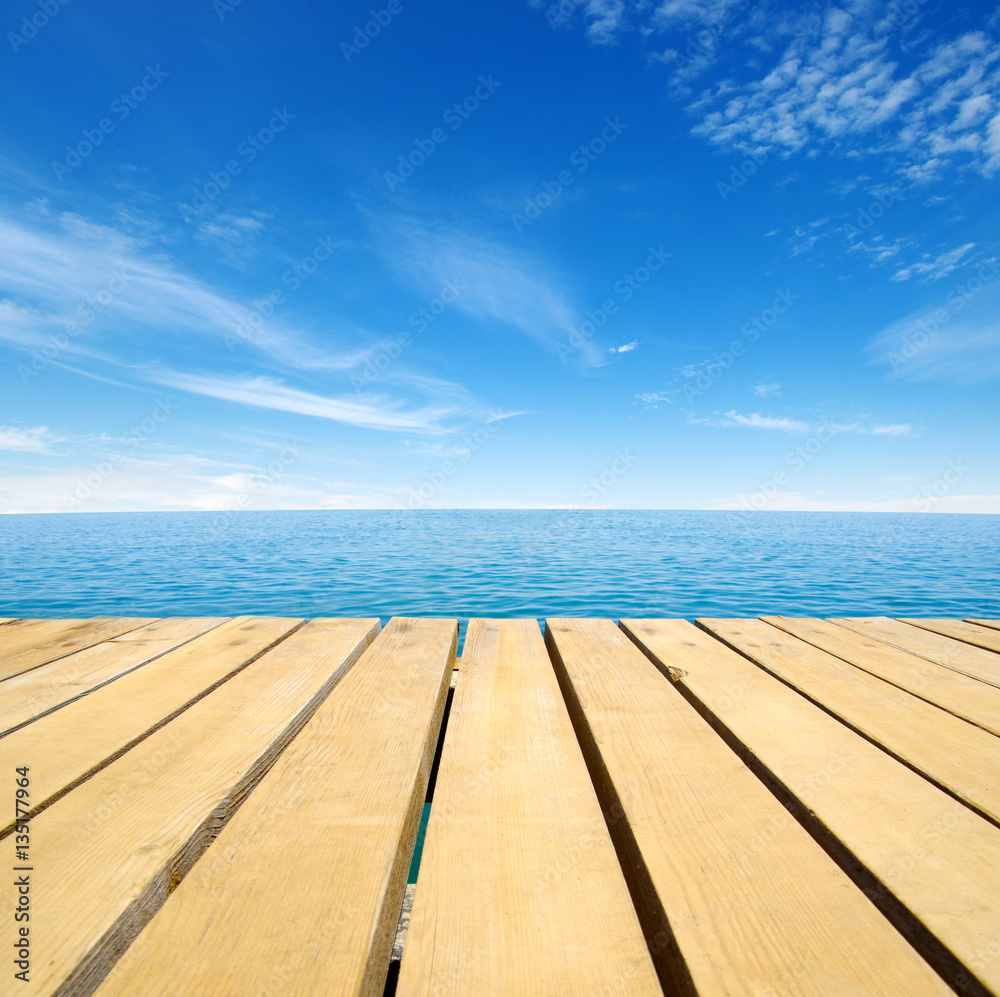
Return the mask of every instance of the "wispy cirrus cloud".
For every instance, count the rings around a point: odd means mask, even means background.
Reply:
[[[567,293],[561,289],[565,282],[551,267],[521,250],[490,237],[453,228],[423,224],[412,219],[384,218],[373,223],[383,243],[385,256],[399,271],[425,293],[435,295],[450,280],[464,288],[452,305],[455,309],[481,322],[494,322],[513,327],[553,352],[573,335],[574,350],[588,365],[597,366],[607,362],[604,352],[587,338],[574,336],[574,329],[580,318]]]
[[[747,428],[798,434],[806,434],[824,431],[832,434],[849,433],[864,435],[900,436],[909,435],[912,431],[911,424],[880,424],[868,425],[862,422],[840,423],[833,421],[814,423],[786,417],[765,416],[759,413],[743,414],[731,410],[723,414],[710,417],[687,416],[688,424],[724,428]]]
[[[150,239],[110,225],[97,224],[74,212],[54,213],[45,201],[37,211],[0,215],[0,289],[0,340],[24,351],[28,375],[51,362],[88,377],[105,378],[109,367],[129,377],[169,357],[165,365],[182,368],[193,358],[201,370],[214,366],[227,370],[238,355],[242,366],[263,369],[260,385],[278,384],[284,375],[336,375],[346,383],[350,374],[365,371],[370,360],[385,353],[384,341],[365,330],[326,316],[321,331],[332,349],[270,309],[243,302],[184,271]],[[464,413],[470,419],[483,407],[458,385],[414,371],[403,361],[377,371],[383,395],[307,402],[309,391],[261,391],[274,407],[297,405],[353,424],[392,430],[413,420],[413,431],[430,428],[439,415]],[[255,220],[230,218],[237,228],[254,230]],[[73,367],[73,359],[86,358],[81,368]]]
[[[59,442],[64,438],[43,426],[26,429],[7,426],[0,426],[0,451],[8,451],[41,454],[50,454],[54,453],[52,445]]]
[[[281,320],[251,321],[252,303],[243,304],[178,268],[167,256],[145,240],[112,226],[94,223],[74,212],[26,217],[0,216],[0,284],[6,296],[0,304],[0,338],[24,349],[38,349],[59,334],[63,343],[59,353],[98,356],[111,361],[113,352],[105,340],[113,335],[117,357],[128,343],[139,343],[147,356],[151,339],[172,343],[228,340],[257,350],[262,358],[294,369],[346,369],[358,363],[358,349],[334,353],[314,345],[309,338]]]
[[[956,248],[942,253],[935,257],[925,254],[922,259],[899,270],[890,278],[895,281],[902,281],[907,280],[916,275],[930,282],[936,281],[950,274],[960,266],[963,260],[971,250],[975,248],[975,243],[967,243]]]
[[[320,395],[289,386],[278,379],[266,376],[222,376],[200,375],[167,370],[149,372],[149,378],[160,385],[234,403],[314,417],[370,429],[436,434],[448,432],[443,420],[467,416],[467,404],[438,405],[415,409],[405,408],[401,402],[380,396],[337,397]]]
[[[870,363],[888,366],[890,377],[908,381],[949,381],[959,384],[973,384],[1000,377],[1000,269],[997,259],[985,261],[970,277],[955,285],[937,301],[902,318],[875,334],[864,351]]]

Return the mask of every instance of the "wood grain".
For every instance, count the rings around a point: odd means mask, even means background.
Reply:
[[[0,634],[0,681],[78,650],[121,635],[128,631],[154,623],[154,618],[94,618],[71,620],[28,620],[7,624]]]
[[[761,617],[764,621],[837,656],[929,702],[993,733],[1000,735],[1000,690],[928,660],[822,620],[779,617]]]
[[[1000,824],[1000,741],[997,737],[807,643],[761,621],[704,619],[698,621],[704,628],[835,715],[879,745],[952,793]]]
[[[949,637],[995,653],[1000,651],[1000,634],[995,631],[988,621],[982,621],[982,624],[972,621],[963,621],[943,619],[905,619],[901,621],[910,624],[921,629]]]
[[[145,738],[300,624],[300,620],[239,617],[72,703],[0,739],[0,774],[18,765],[32,764],[32,814]],[[13,823],[10,813],[0,831],[0,838],[10,833]]]
[[[47,713],[51,712],[113,680],[225,622],[225,618],[177,618],[158,621],[154,624],[103,642],[8,679],[0,684],[0,736]]]
[[[34,962],[31,983],[17,987],[20,994],[84,997],[94,991],[111,966],[185,875],[375,634],[378,620],[317,620],[307,624],[161,729],[31,821],[34,896],[31,931],[45,950]],[[9,876],[0,881],[0,903],[13,904]],[[279,867],[272,871],[280,877],[287,871]],[[30,755],[22,760],[35,770]]]
[[[1000,620],[982,619],[976,619],[968,618],[963,621],[965,622],[977,625],[1000,630]]]
[[[622,625],[664,671],[670,670],[684,694],[707,716],[754,770],[774,790],[908,938],[960,992],[979,995],[1000,993],[1000,946],[994,955],[993,944],[1000,934],[1000,830],[823,711],[773,676],[686,621],[622,620]],[[910,983],[898,985],[898,994],[915,993]],[[844,957],[853,947],[845,943]]]
[[[536,620],[470,620],[440,765],[396,997],[432,994],[444,997],[542,995],[661,995],[660,986],[611,840]]]
[[[99,997],[173,997],[177,994],[301,995],[382,994],[420,811],[443,713],[457,635],[457,620],[393,620],[335,689],[99,988]]]
[[[547,637],[565,695],[600,795],[652,950],[663,966],[664,988],[669,994],[754,997],[763,993],[797,993],[828,997],[848,995],[948,994],[949,990],[847,877],[681,695],[610,620],[547,620]]]
[[[942,635],[944,631],[934,632],[911,625],[911,621],[898,621],[883,617],[866,618],[835,618],[828,621],[917,655],[989,684],[1000,687],[1000,655]],[[1000,647],[1000,633],[996,642]]]

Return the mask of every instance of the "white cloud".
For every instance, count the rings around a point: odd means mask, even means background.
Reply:
[[[585,14],[589,21],[586,32],[591,41],[597,44],[604,45],[613,44],[616,40],[616,35],[623,28],[625,16],[625,5],[624,0],[587,0]]]
[[[932,305],[912,313],[877,333],[865,349],[870,362],[889,366],[891,377],[912,381],[941,380],[970,384],[1000,377],[1000,279],[1000,260],[986,261],[969,276],[954,285]]]
[[[60,355],[99,355],[101,332],[113,331],[118,349],[127,349],[128,341],[139,344],[147,356],[151,334],[175,343],[190,339],[203,343],[206,337],[220,343],[228,334],[240,346],[247,344],[269,360],[297,369],[347,369],[358,364],[358,349],[333,354],[312,344],[307,336],[275,317],[253,324],[251,307],[237,302],[177,268],[167,257],[150,249],[145,242],[118,229],[90,222],[78,214],[68,212],[29,220],[0,219],[0,283],[9,297],[0,308],[0,338],[25,349],[51,346],[52,335],[61,337]]]
[[[867,431],[874,435],[881,435],[896,436],[909,435],[912,431],[912,426],[909,424],[891,424],[887,425],[876,425]]]
[[[0,514],[188,510],[226,514],[245,509],[283,509],[406,508],[406,488],[391,488],[336,479],[325,480],[302,473],[294,463],[276,475],[266,468],[248,468],[219,476],[217,463],[191,454],[175,454],[149,459],[133,459],[115,464],[112,474],[94,474],[101,461],[71,464],[53,472],[0,476]],[[207,520],[216,530],[225,531],[228,522],[224,516]]]
[[[897,271],[891,279],[895,281],[902,281],[908,279],[915,274],[923,276],[930,282],[936,281],[953,272],[960,265],[963,258],[975,247],[975,243],[968,243],[954,249],[940,254],[935,258],[931,258],[929,254],[924,254],[921,260]]]
[[[720,416],[708,417],[688,416],[687,423],[695,425],[701,425],[718,428],[749,428],[800,434],[825,432],[834,435],[845,433],[851,433],[863,435],[881,435],[896,436],[907,435],[912,432],[912,426],[908,424],[880,425],[868,426],[860,422],[840,423],[829,421],[814,424],[801,420],[779,417],[764,416],[759,413],[743,414],[731,410]]]
[[[632,351],[639,345],[638,340],[633,340],[632,342],[616,347],[611,347],[609,352],[621,354]]]
[[[760,398],[770,397],[776,395],[780,395],[781,391],[781,384],[776,383],[763,383],[752,386],[753,392]]]
[[[724,417],[706,418],[690,416],[687,421],[693,424],[720,427],[742,427],[798,433],[809,433],[813,427],[807,422],[780,417],[769,417],[756,413],[744,415],[731,410],[725,413]]]
[[[759,493],[743,493],[713,501],[709,508],[720,510],[801,511],[830,512],[877,512],[922,514],[926,513],[987,514],[1000,514],[1000,495],[945,495],[920,503],[913,498],[898,498],[874,500],[841,501],[806,498],[801,492],[777,492],[764,496]]]
[[[566,294],[560,290],[562,280],[540,261],[501,242],[453,229],[423,225],[411,220],[385,219],[374,223],[384,243],[386,257],[429,296],[438,295],[447,281],[454,282],[463,288],[451,306],[480,321],[491,320],[514,327],[552,351],[572,343],[572,352],[590,365],[599,366],[607,361],[604,352],[574,332],[579,319]]]
[[[749,6],[745,0],[575,0],[573,4],[540,2],[554,27],[581,17],[590,42],[605,45],[632,28],[659,46],[649,58],[670,68],[674,96],[691,96],[691,85],[726,56],[737,73],[749,69],[754,76],[721,78],[688,103],[690,112],[702,118],[693,131],[715,144],[744,152],[768,151],[789,155],[809,146],[812,155],[820,145],[845,155],[894,153],[899,172],[913,183],[931,182],[954,159],[969,161],[989,176],[1000,166],[1000,119],[994,94],[1000,89],[1000,45],[983,30],[969,30],[950,39],[936,38],[928,28],[918,32],[922,15],[916,11],[899,24],[899,3],[877,0],[813,5],[793,11],[770,2]],[[904,70],[889,52],[901,35],[910,68]],[[986,27],[998,26],[994,17]]]
[[[912,71],[904,71],[888,55],[889,35],[880,31],[874,5],[869,12],[857,7],[852,14],[830,7],[819,31],[812,31],[807,20],[768,69],[743,84],[730,83],[704,94],[689,107],[702,118],[692,131],[721,147],[748,152],[776,152],[786,155],[823,146],[843,154],[897,154],[901,171],[914,183],[936,178],[947,163],[956,158],[974,163],[984,173],[996,168],[993,126],[986,117],[993,106],[992,92],[1000,86],[1000,44],[981,31],[971,31],[923,52]]]
[[[47,427],[37,427],[29,429],[20,429],[13,427],[0,426],[0,451],[11,451],[41,454],[53,454],[51,447],[53,443],[59,442],[62,438],[50,432]]]
[[[428,406],[419,410],[404,410],[399,402],[376,396],[326,397],[287,386],[279,380],[266,376],[214,377],[162,370],[150,373],[150,378],[165,386],[240,404],[327,419],[363,428],[436,434],[448,431],[440,422],[464,413],[464,409],[457,405]]]

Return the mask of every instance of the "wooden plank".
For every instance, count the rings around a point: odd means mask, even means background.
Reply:
[[[469,624],[454,701],[451,706],[396,997],[553,994],[558,995],[663,995],[599,804],[536,621],[472,619]]]
[[[703,619],[698,622],[721,640],[772,673],[876,743],[1000,825],[1000,739],[818,648],[760,621]]]
[[[923,630],[946,636],[992,652],[1000,652],[1000,635],[990,626],[981,626],[973,622],[942,619],[903,619],[901,622],[910,624]]]
[[[225,622],[225,618],[176,618],[163,620],[77,652],[9,679],[0,684],[0,736],[91,692]]]
[[[791,993],[827,997],[951,993],[945,985],[705,721],[610,620],[547,620],[547,638],[559,678],[653,953],[667,993],[705,997]]]
[[[989,684],[1000,687],[1000,656],[936,632],[916,627],[907,621],[898,621],[885,617],[865,618],[835,618],[828,621],[917,655]]]
[[[393,619],[331,695],[99,988],[100,997],[193,994],[382,994],[411,855],[447,695],[458,624],[454,619]]]
[[[678,686],[845,869],[908,938],[960,992],[979,995],[1000,993],[1000,959],[994,942],[1000,937],[1000,830],[742,656],[686,621],[622,620],[622,625],[662,668],[671,672]],[[914,993],[911,985],[900,985],[898,994]],[[853,946],[845,942],[844,956],[848,958]]]
[[[133,749],[31,821],[32,937],[39,947],[29,983],[17,986],[20,995],[65,997],[91,994],[123,951],[192,866],[375,634],[378,620],[319,620],[309,623]],[[0,881],[0,903],[13,904],[12,876]],[[291,868],[279,863],[268,870],[278,878],[289,874]],[[36,768],[30,752],[21,758],[34,779]],[[298,829],[286,825],[283,831],[294,838]],[[275,923],[261,911],[261,922]],[[202,993],[221,993],[217,985]],[[270,961],[265,950],[258,957]]]
[[[0,637],[0,681],[78,650],[118,636],[130,630],[153,623],[154,618],[95,618],[79,620],[29,620],[10,624],[4,628]]]
[[[239,617],[47,716],[0,738],[0,773],[26,763],[23,759],[32,759],[32,812],[36,812],[107,764],[182,711],[301,624],[301,620]],[[12,814],[0,816],[0,836],[10,833]]]
[[[994,629],[1000,629],[1000,620],[966,618],[964,622]]]
[[[949,712],[1000,736],[1000,690],[928,660],[822,620],[779,617],[761,617],[764,621],[833,654]]]

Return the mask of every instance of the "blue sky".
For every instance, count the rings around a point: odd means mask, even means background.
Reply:
[[[0,512],[293,508],[600,507],[1000,512],[997,427],[1000,422],[1000,6],[916,1],[820,4],[701,0],[540,0],[484,5],[405,0],[346,3],[180,0],[164,6],[94,0],[16,0],[5,8],[0,189]]]

